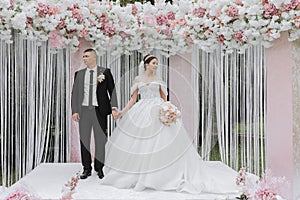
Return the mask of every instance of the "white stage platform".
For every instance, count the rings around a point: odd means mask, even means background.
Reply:
[[[191,200],[204,200],[227,199],[235,199],[236,195],[223,195],[207,194],[195,195],[183,193],[147,190],[140,192],[135,191],[131,189],[119,189],[109,186],[100,185],[100,180],[95,172],[93,172],[92,176],[84,180],[79,180],[75,192],[72,197],[75,199],[85,199],[126,200]],[[62,189],[65,183],[73,177],[77,172],[81,172],[82,168],[80,163],[44,163],[37,167],[15,184],[0,194],[0,199],[4,199],[9,194],[15,190],[25,185],[31,191],[41,199],[60,199],[62,195]],[[211,162],[212,166],[218,163],[216,162]]]

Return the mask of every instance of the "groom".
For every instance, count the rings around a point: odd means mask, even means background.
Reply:
[[[91,129],[93,128],[95,144],[95,150],[94,169],[97,173],[100,179],[104,177],[102,169],[104,165],[105,147],[107,132],[107,115],[112,114],[114,118],[117,118],[118,113],[116,109],[117,107],[117,99],[115,89],[115,85],[113,77],[109,69],[97,66],[97,58],[96,51],[92,49],[86,49],[83,54],[83,60],[86,68],[80,70],[75,73],[74,81],[71,100],[72,112],[72,119],[79,123],[80,144],[81,150],[81,157],[83,168],[83,172],[80,176],[81,179],[85,179],[91,175],[92,168],[91,163],[90,143],[91,135]]]

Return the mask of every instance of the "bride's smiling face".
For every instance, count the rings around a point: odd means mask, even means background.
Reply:
[[[146,64],[146,70],[148,70],[152,72],[155,72],[157,70],[158,64],[158,60],[155,58],[151,60],[150,63]]]

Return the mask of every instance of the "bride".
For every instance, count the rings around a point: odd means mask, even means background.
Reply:
[[[139,191],[149,188],[156,190],[174,190],[180,192],[186,192],[194,194],[207,193],[218,193],[220,194],[237,193],[238,189],[235,183],[237,172],[220,162],[215,163],[202,161],[201,157],[198,154],[189,135],[186,131],[180,119],[175,123],[168,125],[163,124],[159,119],[159,115],[160,105],[166,101],[167,93],[167,88],[164,82],[154,75],[158,65],[158,59],[152,55],[146,55],[143,60],[145,69],[144,74],[135,78],[134,83],[131,89],[131,99],[125,107],[120,113],[122,117],[119,121],[118,125],[112,134],[106,145],[106,153],[104,170],[104,177],[101,181],[101,184],[113,186],[119,188],[133,188]],[[139,93],[141,99],[137,102]]]

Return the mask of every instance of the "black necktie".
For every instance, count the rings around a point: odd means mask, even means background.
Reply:
[[[89,101],[88,105],[89,109],[92,109],[93,107],[92,99],[93,95],[93,72],[95,71],[91,70],[90,71],[90,78],[89,93]]]

